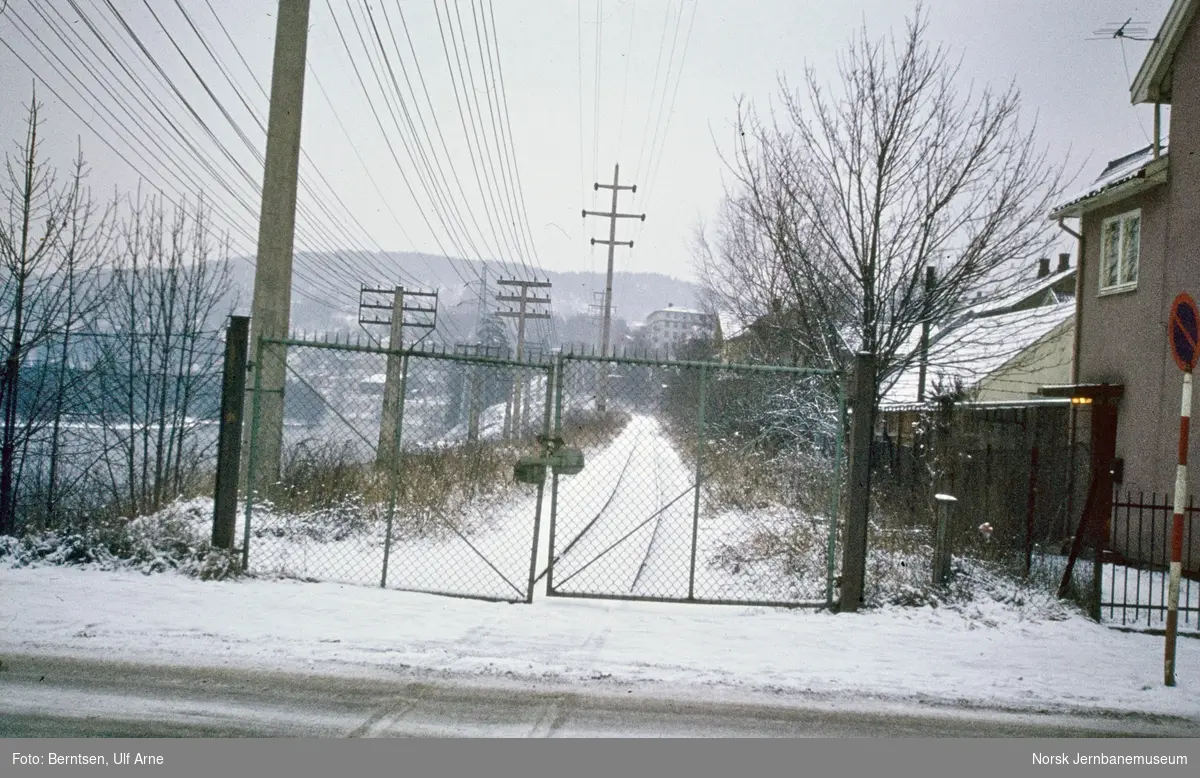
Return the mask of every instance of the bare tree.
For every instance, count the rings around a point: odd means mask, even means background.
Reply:
[[[104,438],[106,483],[111,499],[133,514],[156,510],[183,491],[195,474],[192,469],[216,441],[196,436],[204,417],[215,409],[210,407],[196,414],[198,401],[212,405],[219,382],[221,307],[231,288],[227,245],[212,238],[207,206],[201,197],[191,206],[186,202],[169,211],[159,196],[145,197],[138,193],[120,227],[119,248],[113,262],[104,326],[106,330],[98,386],[103,397],[96,400]]]
[[[1053,236],[1045,216],[1061,189],[1064,167],[1052,164],[1034,142],[1034,128],[1022,128],[1016,88],[959,91],[959,72],[945,48],[927,43],[927,14],[919,5],[900,37],[873,41],[862,28],[839,59],[840,94],[827,92],[811,68],[806,71],[803,91],[794,91],[781,79],[782,110],[765,120],[744,102],[738,105],[736,152],[729,164],[734,176],[718,221],[715,242],[700,238],[699,263],[711,290],[750,321],[782,309],[794,343],[808,364],[845,371],[854,352],[865,350],[876,354],[876,389],[919,357],[911,341],[922,322],[945,320],[978,288],[1002,288],[1048,248]],[[924,294],[927,267],[935,267],[937,280],[931,294]]]
[[[72,329],[92,315],[100,299],[98,278],[111,206],[97,209],[83,183],[87,172],[81,155],[77,157],[66,180],[59,182],[56,171],[39,159],[40,106],[35,95],[31,99],[24,138],[15,155],[6,155],[6,175],[0,195],[8,211],[0,225],[0,336],[5,360],[0,390],[3,429],[0,444],[0,535],[16,531],[16,498],[32,440],[51,424],[51,462],[56,462],[56,446],[69,376],[66,367]],[[50,504],[58,474],[52,466],[48,474],[36,467],[38,478],[48,477]],[[27,370],[33,356],[40,357],[39,370]]]

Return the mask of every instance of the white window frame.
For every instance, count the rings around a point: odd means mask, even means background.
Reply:
[[[1141,209],[1135,209],[1105,219],[1101,222],[1099,239],[1098,290],[1099,296],[1128,292],[1136,290],[1140,276],[1140,262],[1142,237],[1141,222]],[[1118,235],[1118,255],[1117,278],[1120,279],[1124,275],[1127,259],[1124,254],[1124,236],[1127,222],[1138,219],[1138,241],[1135,277],[1133,281],[1105,286],[1106,266],[1105,239],[1109,226],[1114,222],[1120,222],[1120,229]]]

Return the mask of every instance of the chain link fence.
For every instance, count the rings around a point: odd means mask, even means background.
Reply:
[[[842,453],[844,406],[840,387],[831,374],[805,369],[575,356],[562,357],[556,399],[556,431],[568,445],[584,449],[587,465],[579,475],[554,479],[547,592],[552,595],[674,601],[832,606],[836,577],[837,497]]]
[[[530,600],[538,501],[535,488],[514,483],[513,466],[522,454],[537,454],[552,364],[509,361],[469,347],[450,353],[415,351],[392,352],[371,346],[292,341],[265,341],[281,348],[259,349],[265,360],[286,353],[286,378],[281,459],[278,478],[271,480],[253,442],[248,469],[254,487],[247,502],[245,528],[249,568],[255,572],[506,601]],[[252,441],[268,433],[256,403],[251,413]]]

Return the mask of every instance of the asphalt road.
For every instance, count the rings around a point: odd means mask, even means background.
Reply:
[[[633,690],[611,687],[591,693],[551,688],[476,686],[436,679],[382,681],[329,676],[137,665],[69,659],[11,655],[0,658],[0,737],[394,737],[417,736],[581,737],[635,736],[738,737],[868,736],[1027,737],[1200,736],[1200,721],[1132,715],[1063,715],[952,709],[863,711],[864,701],[756,705],[644,697]]]

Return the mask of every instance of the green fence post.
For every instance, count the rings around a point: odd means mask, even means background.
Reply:
[[[551,472],[551,492],[546,575],[546,591],[548,596],[553,593],[553,582],[555,551],[558,486],[558,474]],[[562,432],[562,413],[566,358],[560,353],[557,358],[555,366],[556,378],[554,389],[554,438],[561,438]]]
[[[834,604],[834,593],[836,573],[836,540],[840,511],[841,469],[844,447],[844,433],[846,413],[844,390],[839,382],[837,393],[838,409],[832,482],[831,489],[830,522],[827,543],[827,580],[826,595],[827,607],[832,608]]]
[[[554,405],[554,388],[557,383],[555,376],[555,367],[553,363],[546,371],[546,382],[543,421],[541,438],[542,442],[541,450],[543,461],[548,458],[552,448],[550,433],[551,429],[552,409]],[[529,573],[529,581],[526,599],[527,603],[533,603],[534,588],[536,581],[536,568],[542,508],[545,488],[545,478],[538,484]]]
[[[401,456],[401,444],[409,363],[409,354],[402,356],[400,379],[398,393],[395,430],[392,440],[391,460],[389,466],[390,491],[385,536],[385,542],[381,576],[381,588],[386,588],[386,585],[395,511],[400,484]]]
[[[689,583],[688,600],[694,600],[696,562],[698,543],[698,526],[700,507],[700,491],[702,476],[702,462],[705,445],[706,423],[707,386],[708,380],[706,363],[700,366],[700,398],[698,415],[696,463],[695,474],[695,489],[693,511],[693,529],[689,571]]]
[[[242,559],[242,570],[246,573],[249,569],[248,565],[251,534],[251,524],[256,483],[258,432],[261,408],[261,371],[255,364],[254,372],[251,430],[247,458],[246,501],[244,516]],[[256,359],[261,359],[264,352],[261,347],[263,339],[261,335],[255,349]]]

